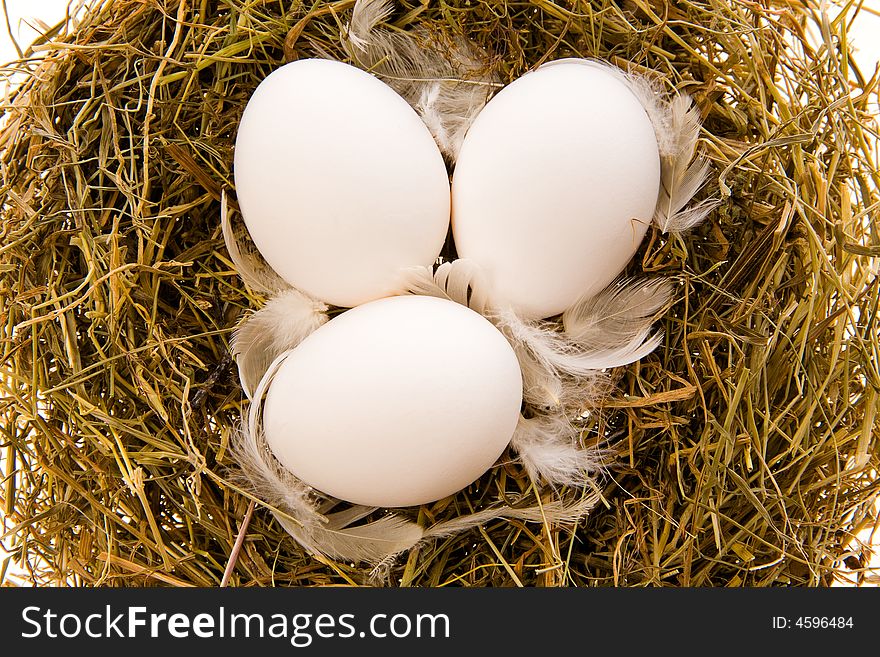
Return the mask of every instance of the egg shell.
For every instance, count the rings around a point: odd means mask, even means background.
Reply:
[[[393,293],[400,267],[433,264],[448,233],[450,206],[448,173],[435,141],[415,111],[385,83],[357,68],[332,60],[304,59],[284,65],[263,79],[247,103],[236,136],[234,171],[237,196],[245,224],[258,250],[273,269],[292,286],[333,305],[349,307]]]
[[[390,297],[356,307],[332,319],[297,346],[282,363],[267,391],[262,422],[267,442],[277,459],[301,480],[327,495],[354,503],[383,507],[401,507],[433,502],[468,486],[492,466],[510,441],[518,420],[522,399],[521,371],[515,354],[504,336],[485,318],[460,304],[430,296]]]
[[[483,266],[497,294],[525,316],[544,318],[563,312],[581,297],[598,293],[622,272],[643,239],[657,203],[660,180],[660,160],[655,132],[643,107],[624,82],[603,67],[581,60],[558,60],[520,77],[496,94],[477,117],[465,137],[452,178],[452,227],[458,254]]]

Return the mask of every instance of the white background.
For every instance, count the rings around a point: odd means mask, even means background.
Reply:
[[[23,50],[48,25],[53,25],[64,17],[67,10],[69,0],[5,0],[9,16],[10,32],[6,28],[5,22],[0,21],[0,64],[18,59],[18,55],[11,37],[15,39]],[[856,61],[866,78],[870,78],[880,61],[880,0],[871,0],[865,4],[873,9],[873,13],[865,9],[860,13],[849,31],[850,44],[855,48]],[[874,574],[880,574],[880,532],[872,538],[878,547],[871,563],[872,568],[878,569]],[[870,530],[858,538],[866,542],[871,541]],[[832,17],[837,13],[832,5],[828,11]],[[0,547],[0,560],[7,556]],[[5,94],[5,88],[0,86],[0,94]],[[15,573],[14,565],[10,570]]]

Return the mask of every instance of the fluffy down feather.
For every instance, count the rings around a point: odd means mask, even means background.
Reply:
[[[233,333],[232,351],[238,366],[240,380],[245,394],[252,399],[254,390],[275,358],[294,347],[328,320],[327,307],[324,303],[313,299],[293,288],[288,288],[275,296],[260,310],[244,318]]]
[[[463,38],[452,38],[440,43],[437,36],[422,28],[404,32],[379,27],[393,13],[393,3],[388,0],[357,0],[343,43],[346,53],[354,64],[381,77],[416,109],[434,136],[442,152],[454,162],[468,127],[487,101],[489,96],[500,84],[499,79],[491,72],[487,56],[479,51],[475,45]]]
[[[586,450],[579,443],[580,431],[568,418],[561,414],[548,414],[529,418],[521,417],[510,445],[517,451],[533,481],[543,480],[555,486],[582,486],[601,470],[603,454],[597,450]]]

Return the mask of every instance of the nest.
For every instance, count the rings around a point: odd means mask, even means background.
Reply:
[[[392,583],[409,586],[608,585],[738,586],[823,585],[864,570],[870,551],[853,540],[857,531],[877,521],[874,505],[879,492],[878,261],[876,127],[868,109],[876,88],[848,57],[847,14],[832,22],[809,3],[773,8],[749,2],[612,2],[424,3],[409,0],[389,20],[393,29],[425,28],[442,39],[464,35],[487,50],[496,73],[507,82],[546,60],[570,56],[596,57],[651,75],[694,98],[704,118],[703,150],[713,164],[712,186],[722,202],[703,225],[680,238],[651,230],[630,270],[671,276],[677,283],[675,303],[661,321],[665,341],[653,354],[615,373],[615,389],[582,440],[613,451],[594,511],[575,527],[503,519],[417,549],[392,568]],[[13,561],[34,584],[215,586],[221,582],[251,500],[237,482],[228,446],[245,403],[228,345],[241,314],[267,301],[243,286],[224,246],[219,219],[222,190],[234,191],[231,172],[235,130],[249,95],[260,81],[283,62],[323,52],[344,60],[339,37],[353,3],[200,3],[183,0],[106,0],[85,10],[76,24],[58,26],[35,46],[43,58],[17,64],[28,76],[6,102],[0,145],[2,220],[0,227],[0,384],[2,547],[11,555],[0,567],[0,581]],[[370,567],[312,557],[299,548],[263,505],[257,504],[230,576],[232,585],[364,584]],[[454,518],[535,490],[523,469],[505,460],[454,497],[408,511],[423,526]]]

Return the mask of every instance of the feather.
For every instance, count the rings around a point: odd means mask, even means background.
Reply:
[[[686,207],[706,182],[710,168],[709,162],[696,154],[701,124],[700,114],[689,95],[682,93],[676,94],[671,101],[667,100],[660,87],[646,77],[630,73],[625,76],[631,89],[640,100],[654,127],[661,159],[661,185],[653,222],[664,232],[681,233],[699,224],[719,202],[713,199],[704,200],[691,207]]]
[[[601,498],[596,491],[581,493],[572,500],[558,498],[547,502],[513,506],[495,506],[461,517],[435,524],[424,532],[423,540],[443,538],[455,535],[494,520],[502,519],[544,523],[548,525],[573,524],[583,519]]]
[[[498,326],[498,312],[493,305],[485,277],[477,264],[465,259],[457,260],[441,264],[433,274],[430,267],[416,267],[404,269],[398,289],[401,293],[433,296],[451,300],[466,306],[483,315]],[[556,407],[563,396],[563,385],[561,377],[555,369],[551,368],[531,354],[524,341],[513,339],[505,334],[516,354],[522,371],[524,401],[540,407]]]
[[[698,224],[719,204],[717,200],[707,199],[689,208],[685,207],[705,183],[710,168],[708,161],[695,155],[700,123],[699,112],[687,95],[679,95],[670,103],[669,134],[669,146],[666,152],[661,154],[661,189],[653,221],[665,232],[682,233]]]
[[[421,540],[408,549],[412,549],[429,541],[448,538],[497,520],[515,520],[527,522],[542,523],[547,527],[563,525],[573,525],[580,521],[594,508],[601,498],[596,489],[588,491],[582,489],[577,496],[559,497],[549,501],[537,501],[529,504],[497,505],[466,515],[438,523],[424,530]],[[392,554],[376,564],[371,574],[371,580],[375,583],[386,583],[389,579],[390,569],[398,554]]]
[[[596,349],[603,349],[629,343],[650,326],[658,313],[669,303],[673,290],[670,281],[658,278],[640,280],[636,279],[619,278],[596,296],[580,299],[561,316],[565,332],[581,344]]]
[[[228,202],[225,188],[221,193],[221,228],[227,250],[233,263],[239,275],[248,287],[262,294],[271,295],[290,287],[271,267],[263,258],[251,241],[243,222],[239,222],[238,227],[234,229],[229,217]]]
[[[349,45],[359,51],[366,53],[372,48],[379,49],[382,42],[372,42],[375,37],[372,33],[393,14],[394,9],[392,0],[356,0],[345,38]]]
[[[467,306],[485,316],[505,335],[517,356],[523,376],[524,399],[527,403],[542,407],[559,407],[567,389],[591,398],[604,387],[605,380],[600,370],[629,363],[654,349],[659,342],[658,336],[648,338],[649,324],[640,344],[632,340],[612,350],[585,346],[558,330],[558,324],[520,317],[513,309],[496,305],[484,273],[474,262],[464,259],[441,264],[432,275],[430,267],[414,267],[403,270],[397,288],[402,293],[436,296],[448,299]]]
[[[409,267],[402,270],[396,289],[399,293],[432,296],[451,300],[467,307],[485,316],[489,313],[492,306],[490,289],[482,270],[472,261],[465,259],[458,259],[441,264],[432,274],[432,267]]]
[[[549,360],[535,356],[536,341],[532,339],[525,341],[508,337],[521,368],[523,383],[523,400],[530,407],[542,412],[554,410],[567,414],[577,414],[596,405],[606,395],[609,379],[607,374],[597,369],[583,369],[574,376],[566,370],[565,356],[558,353],[552,354]],[[570,348],[562,340],[555,349],[560,350]],[[556,330],[548,327],[547,331]]]
[[[553,368],[548,368],[532,356],[527,348],[521,343],[511,343],[519,363],[522,376],[523,400],[528,406],[548,411],[563,406],[563,400],[565,396],[565,386],[562,375]]]
[[[453,150],[456,154],[459,148],[451,143],[455,138],[450,134],[454,129],[448,126],[440,107],[442,86],[442,82],[432,82],[423,86],[417,100],[413,105],[432,134],[441,150],[446,155],[452,155]]]
[[[304,528],[284,517],[276,514],[276,518],[285,530],[310,552],[341,561],[352,562],[363,562],[376,564],[412,548],[423,538],[424,530],[417,524],[395,515],[389,515],[374,521],[358,526],[338,529],[321,527]]]
[[[588,377],[605,368],[616,366],[606,352],[585,350],[562,333],[551,323],[522,317],[509,308],[496,311],[494,318],[496,325],[508,338],[520,357],[521,366],[526,361],[526,367],[536,366],[550,372],[580,377]],[[534,364],[527,361],[533,360]]]
[[[275,296],[260,310],[247,316],[235,330],[232,342],[232,351],[238,366],[240,380],[246,395],[252,399],[254,388],[263,377],[268,367],[278,355],[295,347],[306,337],[328,320],[327,306],[292,288],[288,288]]]
[[[480,268],[474,262],[464,259],[441,264],[433,274],[430,267],[415,267],[404,269],[399,289],[402,293],[434,296],[451,300],[466,306],[480,313],[501,329],[504,324],[498,319],[505,317],[506,313],[500,313],[493,304],[488,285]],[[525,401],[539,406],[557,406],[562,396],[562,380],[556,369],[547,366],[546,362],[534,356],[528,348],[529,341],[520,339],[502,330],[518,358],[523,378],[523,392]],[[549,324],[547,330],[552,330]]]
[[[564,416],[560,414],[540,415],[530,418],[521,417],[511,442],[512,447],[517,451],[533,482],[541,479],[554,486],[567,486],[582,487],[589,483],[594,475],[601,470],[604,453],[598,450],[587,450],[579,445],[579,430]]]
[[[449,299],[444,289],[439,286],[435,281],[432,267],[426,266],[413,266],[404,268],[401,270],[398,282],[394,289],[397,294],[403,295],[407,294],[437,297],[438,298]]]
[[[491,92],[500,85],[499,79],[489,70],[488,59],[475,45],[462,37],[449,37],[443,42],[437,41],[440,37],[423,28],[400,32],[378,27],[393,13],[393,3],[387,0],[357,0],[342,46],[352,63],[381,77],[414,107],[430,130],[444,155],[454,161],[469,126],[486,103]]]
[[[584,350],[592,354],[594,359],[608,367],[626,365],[640,359],[652,351],[660,343],[661,333],[649,337],[652,323],[659,311],[668,304],[672,293],[672,285],[668,281],[658,278],[644,280],[618,279],[597,295],[581,299],[562,314],[562,320],[565,333]]]
[[[344,510],[328,513],[331,509],[339,505],[338,500],[328,499],[324,506],[329,508],[322,508],[321,511],[327,518],[327,527],[331,529],[338,529],[346,527],[355,523],[363,519],[377,511],[378,507],[359,505],[353,505]]]
[[[574,376],[543,370],[537,366],[523,371],[523,398],[528,407],[536,412],[543,413],[558,412],[567,417],[577,417],[588,411],[595,410],[608,395],[611,389],[611,377],[608,372],[596,371],[588,375]]]

